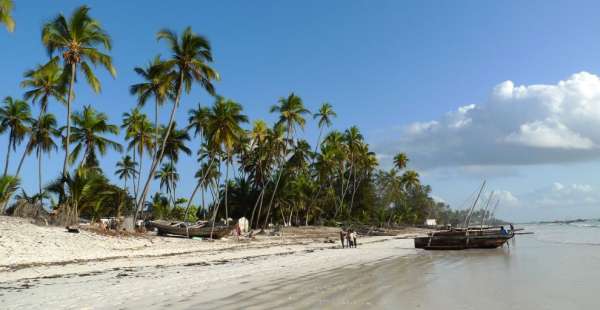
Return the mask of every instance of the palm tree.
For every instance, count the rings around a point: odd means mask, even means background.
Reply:
[[[158,152],[159,129],[158,118],[158,114],[159,106],[163,105],[167,98],[173,99],[172,89],[174,76],[167,66],[164,65],[159,56],[156,56],[147,66],[146,68],[140,67],[133,68],[134,70],[144,81],[144,82],[132,85],[130,88],[130,94],[138,96],[138,105],[144,106],[150,97],[154,97],[155,102],[154,129],[155,127],[154,146],[154,155]]]
[[[12,17],[12,11],[14,8],[14,4],[12,0],[0,0],[0,23],[4,24],[9,32],[13,32],[15,27],[15,23]]]
[[[30,108],[26,101],[14,99],[8,95],[3,101],[5,105],[0,108],[0,134],[8,130],[9,132],[9,141],[7,147],[7,151],[3,176],[7,175],[10,157],[10,150],[16,151],[16,146],[22,142],[25,137],[31,130],[29,126],[32,121]]]
[[[103,113],[99,113],[90,106],[85,106],[83,112],[77,112],[72,115],[72,120],[74,124],[73,128],[73,132],[70,142],[76,144],[70,157],[70,161],[73,162],[77,159],[82,149],[84,149],[84,155],[80,165],[92,167],[97,167],[97,161],[96,150],[102,155],[106,154],[108,146],[118,152],[122,152],[122,146],[118,143],[102,136],[104,134],[111,134],[116,135],[120,132],[118,126],[108,123],[108,116]]]
[[[317,114],[316,112],[313,116],[314,119],[318,119],[319,134],[318,137],[314,152],[316,153],[320,144],[322,134],[324,126],[330,127],[332,123],[332,118],[337,116],[333,109],[332,105],[326,102],[321,105]]]
[[[161,190],[166,187],[166,193],[170,198],[174,207],[175,199],[175,185],[179,180],[179,175],[175,166],[172,162],[168,162],[163,164],[160,170],[156,173],[155,179],[160,179],[160,186]]]
[[[42,41],[51,56],[56,52],[61,53],[63,58],[65,72],[70,75],[67,103],[67,116],[65,154],[63,168],[63,177],[66,177],[68,170],[69,147],[71,142],[71,104],[74,97],[74,85],[76,81],[76,74],[80,69],[88,83],[97,94],[101,89],[100,82],[95,75],[90,64],[95,65],[99,64],[108,70],[113,77],[117,74],[110,56],[100,51],[98,47],[102,45],[106,51],[111,49],[111,38],[102,28],[99,22],[89,16],[89,7],[81,6],[74,10],[69,19],[60,14],[42,27]]]
[[[406,167],[409,160],[407,155],[404,153],[400,152],[394,156],[394,165],[398,170],[402,170]]]
[[[41,108],[40,110],[40,114],[46,113],[50,98],[53,98],[59,102],[65,103],[66,89],[66,82],[63,69],[59,65],[58,58],[54,58],[44,65],[38,65],[35,69],[26,71],[24,75],[25,80],[20,83],[21,87],[30,89],[25,92],[24,97],[25,100],[30,100],[34,103],[39,102]]]
[[[18,189],[20,182],[18,177],[7,175],[0,177],[0,206],[2,206],[2,209],[0,209],[0,214],[3,214],[10,199],[13,193]]]
[[[223,151],[226,157],[225,196],[225,207],[226,221],[228,218],[228,195],[227,195],[229,175],[229,168],[233,160],[233,153],[237,143],[245,133],[240,124],[248,122],[247,116],[241,113],[243,109],[240,104],[232,100],[217,96],[215,103],[212,108],[208,117],[207,131],[208,143]],[[220,161],[224,161],[222,157]]]
[[[158,32],[157,36],[158,40],[164,40],[168,43],[173,56],[163,62],[166,69],[173,73],[176,78],[174,82],[175,86],[175,97],[167,126],[166,133],[160,151],[156,154],[143,190],[136,211],[136,215],[143,206],[149,187],[150,182],[154,177],[157,168],[162,159],[167,140],[173,127],[175,116],[184,88],[187,94],[191,91],[193,82],[198,82],[209,94],[214,95],[215,91],[211,81],[220,79],[218,73],[207,64],[213,61],[210,43],[206,38],[193,32],[191,27],[187,27],[179,38],[173,31],[165,29]]]
[[[191,149],[187,147],[188,140],[190,142],[190,137],[187,131],[183,129],[178,129],[176,123],[174,123],[173,129],[168,137],[166,136],[167,130],[165,127],[161,128],[161,143],[165,145],[164,150],[164,157],[168,158],[171,162],[178,163],[180,151],[190,156],[192,153]]]
[[[135,177],[138,172],[135,167],[139,164],[133,160],[130,155],[125,155],[116,165],[118,169],[114,173],[120,178],[118,179],[124,180],[124,185],[123,190],[126,191],[127,189],[127,183],[128,179]]]
[[[288,97],[284,97],[280,98],[278,104],[271,107],[270,112],[273,113],[279,113],[279,119],[277,123],[286,127],[286,141],[293,145],[293,137],[297,127],[303,129],[306,121],[305,120],[304,115],[310,113],[310,111],[304,107],[303,100],[292,92]],[[283,164],[287,151],[284,151],[280,159],[279,172],[269,204],[269,212],[272,206],[273,200],[276,194],[283,171]],[[265,220],[265,227],[267,223]]]
[[[108,181],[104,175],[95,167],[78,166],[72,175],[67,175],[67,178],[61,177],[49,184],[46,188],[49,192],[59,195],[61,201],[66,201],[66,210],[62,211],[67,213],[64,218],[67,222],[61,224],[70,225],[78,222],[79,212],[88,208],[94,208],[97,204],[100,196],[106,189]]]
[[[24,156],[34,151],[35,150],[38,162],[38,177],[39,195],[42,195],[43,190],[42,185],[42,154],[50,152],[58,148],[55,139],[60,137],[60,132],[57,128],[57,122],[55,116],[52,114],[42,114],[32,125],[32,130],[30,140],[28,143],[27,148],[23,155],[16,174],[18,176],[23,162]]]
[[[406,189],[411,189],[419,186],[420,185],[419,174],[415,171],[411,170],[407,170],[409,171],[404,172],[401,178],[402,183]]]
[[[138,192],[140,184],[140,178],[142,171],[144,150],[150,154],[155,144],[152,131],[153,131],[152,125],[145,114],[140,112],[139,108],[135,107],[130,113],[123,113],[123,122],[120,128],[125,128],[126,132],[126,139],[130,141],[128,146],[128,150],[134,150],[133,155],[133,161],[136,161],[136,150],[139,157],[139,169],[136,175],[133,176],[134,195],[136,200],[138,197]],[[137,184],[135,181],[137,177]]]
[[[188,112],[189,117],[188,120],[188,125],[187,129],[189,130],[194,129],[194,137],[198,136],[203,137],[208,123],[208,118],[210,114],[210,109],[207,107],[202,107],[199,103],[196,109],[190,109]],[[202,145],[202,140],[201,143]]]

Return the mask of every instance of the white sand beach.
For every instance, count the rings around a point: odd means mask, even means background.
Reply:
[[[204,296],[201,300],[215,299],[279,280],[288,280],[332,269],[376,262],[414,253],[412,239],[400,239],[404,236],[388,237],[365,237],[359,239],[359,247],[355,249],[341,249],[336,234],[338,229],[314,228],[301,229],[302,234],[283,231],[283,236],[271,237],[259,237],[255,240],[221,240],[217,241],[193,240],[182,238],[149,236],[139,237],[123,237],[105,236],[84,230],[78,234],[66,233],[63,228],[36,226],[23,219],[0,217],[0,302],[4,309],[33,309],[43,305],[46,309],[63,308],[71,309],[124,308],[162,308],[174,302],[178,308],[185,308],[186,300],[198,302],[198,296]],[[328,239],[337,242],[326,243]]]

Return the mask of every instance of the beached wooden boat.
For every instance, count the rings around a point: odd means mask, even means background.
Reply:
[[[502,233],[499,228],[481,229],[471,229],[450,230],[446,230],[430,232],[428,236],[415,238],[415,248],[420,248],[428,250],[459,250],[477,248],[496,248],[501,246],[509,240],[514,237],[514,231]]]
[[[183,222],[159,220],[149,222],[149,226],[156,229],[158,235],[173,235],[189,237],[194,237],[211,238],[211,233],[213,239],[218,239],[226,236],[230,234],[234,226],[215,225],[214,230],[212,225],[207,222],[196,224],[187,224]]]

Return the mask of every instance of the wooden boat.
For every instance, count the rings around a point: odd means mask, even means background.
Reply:
[[[480,229],[468,228],[470,229],[446,230],[436,231],[428,233],[428,236],[415,238],[415,248],[420,248],[428,250],[459,250],[477,248],[496,248],[501,246],[509,240],[514,237],[514,231],[506,232],[502,233],[500,228],[494,228]]]
[[[159,220],[149,222],[149,226],[157,229],[157,234],[161,236],[168,235],[172,235],[183,236],[191,238],[194,237],[211,238],[211,233],[213,239],[219,239],[228,235],[229,235],[233,228],[233,226],[215,225],[213,230],[212,225],[207,222],[204,222],[196,224],[188,224],[183,222]]]

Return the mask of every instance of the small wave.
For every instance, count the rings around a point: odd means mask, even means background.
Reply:
[[[600,222],[594,221],[596,222],[588,222],[572,223],[567,225],[570,225],[575,227],[588,228],[600,228]]]
[[[541,242],[548,243],[556,244],[571,245],[593,246],[600,246],[600,242],[587,242],[583,241],[565,240],[560,240],[544,238],[536,238],[536,240]]]

